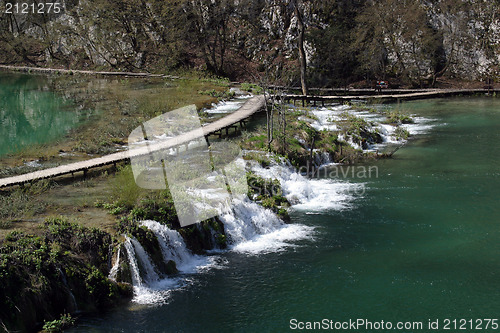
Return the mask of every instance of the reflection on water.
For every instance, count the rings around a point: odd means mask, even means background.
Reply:
[[[50,78],[40,76],[0,73],[0,156],[10,153],[17,152],[33,144],[43,144],[62,137],[71,129],[78,125],[83,119],[83,112],[69,100],[55,94],[50,88]]]

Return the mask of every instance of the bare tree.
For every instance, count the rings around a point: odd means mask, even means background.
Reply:
[[[292,0],[290,3],[293,9],[293,13],[297,20],[298,30],[298,36],[297,43],[299,54],[300,77],[302,92],[304,96],[308,95],[308,89],[306,80],[306,76],[307,66],[306,57],[304,45],[305,41],[305,30],[304,17],[301,11],[300,6],[298,0]]]
[[[273,143],[277,138],[278,148],[279,152],[285,154],[287,144],[286,129],[286,113],[287,109],[285,102],[286,91],[290,91],[293,74],[291,70],[284,65],[281,57],[268,56],[263,63],[265,70],[259,77],[254,76],[254,80],[262,87],[265,99],[266,117],[267,149],[271,152]],[[276,121],[278,127],[276,131],[275,125]]]

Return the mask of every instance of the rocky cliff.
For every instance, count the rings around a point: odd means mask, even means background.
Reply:
[[[500,27],[497,4],[491,1],[451,0],[430,1],[424,0],[397,1],[393,0],[382,1],[370,0],[316,2],[303,0],[278,1],[272,0],[187,0],[174,2],[133,0],[108,1],[66,0],[60,13],[2,13],[0,17],[0,50],[0,63],[29,63],[46,66],[59,66],[78,68],[144,69],[154,71],[167,71],[178,68],[193,68],[206,70],[235,79],[254,76],[270,68],[286,68],[292,77],[296,76],[297,42],[297,14],[292,7],[296,4],[304,18],[306,33],[305,47],[311,83],[322,85],[338,85],[368,78],[396,77],[414,85],[428,84],[443,75],[475,80],[498,76],[500,57],[499,47]]]

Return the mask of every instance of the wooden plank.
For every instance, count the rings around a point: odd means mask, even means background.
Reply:
[[[406,93],[374,95],[356,95],[344,96],[340,95],[334,96],[315,96],[291,95],[286,95],[286,99],[294,101],[294,106],[296,100],[300,100],[304,103],[304,100],[311,101],[333,102],[340,101],[348,101],[353,99],[376,100],[407,100],[423,98],[442,97],[460,95],[465,95],[487,93],[496,93],[500,92],[500,89],[434,89],[434,90]]]
[[[181,79],[181,77],[169,75],[159,74],[155,74],[144,72],[122,72],[100,71],[80,70],[48,68],[36,67],[20,66],[0,65],[0,68],[11,71],[32,72],[48,73],[71,74],[99,75],[108,76],[122,76],[139,77],[164,78],[177,79]]]

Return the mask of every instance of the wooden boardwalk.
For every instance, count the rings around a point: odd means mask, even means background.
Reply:
[[[255,113],[263,109],[265,102],[264,96],[260,95],[250,99],[241,107],[236,111],[227,116],[200,128],[161,142],[149,145],[148,146],[115,153],[101,157],[60,166],[16,176],[0,179],[0,188],[23,184],[38,180],[52,178],[59,176],[81,172],[85,175],[89,169],[113,164],[127,160],[132,157],[142,156],[160,150],[173,148],[185,144],[202,137],[208,137],[210,134],[227,129],[237,123],[243,121]]]
[[[312,103],[315,107],[317,102],[324,106],[325,103],[332,103],[356,100],[366,100],[380,102],[391,102],[403,100],[408,100],[454,96],[463,95],[484,94],[499,93],[500,89],[433,89],[435,90],[430,90],[407,93],[388,94],[384,93],[377,95],[355,95],[345,96],[341,95],[335,96],[317,96],[309,95],[311,96],[297,95],[285,95],[284,99],[286,103],[291,101],[295,104],[296,100],[301,102],[304,107],[308,103]]]
[[[48,68],[36,67],[20,66],[0,65],[0,69],[3,69],[9,71],[25,72],[30,73],[35,72],[49,74],[66,74],[68,75],[75,74],[96,75],[111,76],[140,77],[148,78],[159,78],[178,79],[182,79],[182,77],[170,75],[160,74],[155,74],[144,72],[123,72],[101,71],[82,70],[62,69]]]

